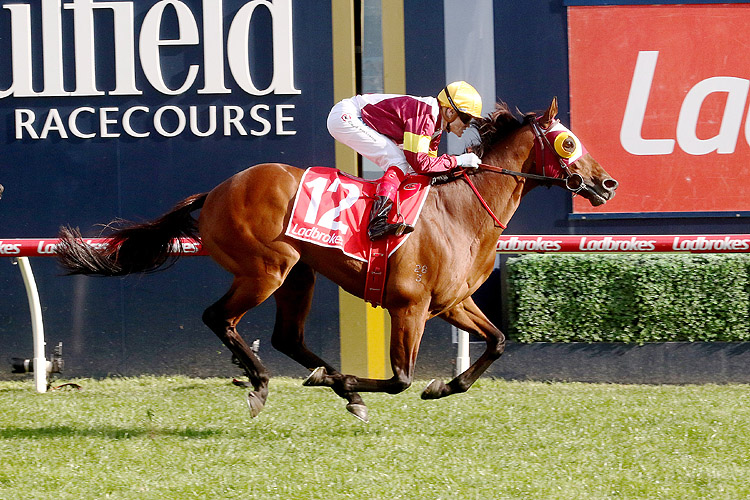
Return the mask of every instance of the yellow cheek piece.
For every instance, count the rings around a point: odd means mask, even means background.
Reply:
[[[579,149],[579,145],[573,136],[567,132],[562,132],[555,137],[554,144],[554,149],[561,158],[569,158],[575,155]]]

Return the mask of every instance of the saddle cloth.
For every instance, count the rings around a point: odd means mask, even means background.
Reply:
[[[293,238],[326,247],[339,248],[345,255],[367,263],[371,244],[366,232],[371,205],[375,196],[376,182],[362,179],[333,168],[323,167],[311,167],[305,171],[296,195],[292,212],[285,234]],[[398,193],[396,206],[391,211],[388,222],[393,222],[398,219],[414,225],[421,211],[429,191],[430,178],[422,175],[410,176],[402,183]],[[388,256],[397,250],[410,235],[406,234],[400,237],[389,237]]]

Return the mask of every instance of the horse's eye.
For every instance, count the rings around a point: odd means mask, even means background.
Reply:
[[[558,155],[562,158],[568,158],[572,157],[575,153],[578,147],[575,138],[567,132],[563,132],[557,136],[554,142],[554,147]]]

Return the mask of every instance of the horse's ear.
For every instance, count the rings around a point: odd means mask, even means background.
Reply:
[[[555,118],[558,112],[557,97],[555,96],[552,101],[549,107],[546,111],[541,122],[545,129],[547,128]]]

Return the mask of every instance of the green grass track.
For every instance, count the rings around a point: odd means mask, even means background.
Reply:
[[[511,382],[482,379],[467,393],[433,402],[419,399],[423,381],[401,395],[363,394],[370,409],[370,424],[361,423],[344,410],[345,402],[326,389],[301,387],[301,379],[272,379],[270,397],[264,412],[251,422],[244,401],[245,390],[231,385],[227,380],[174,377],[146,377],[125,379],[75,380],[83,389],[35,394],[31,380],[0,382],[0,499],[138,499],[364,499],[525,499],[750,499],[750,385],[654,386]]]

